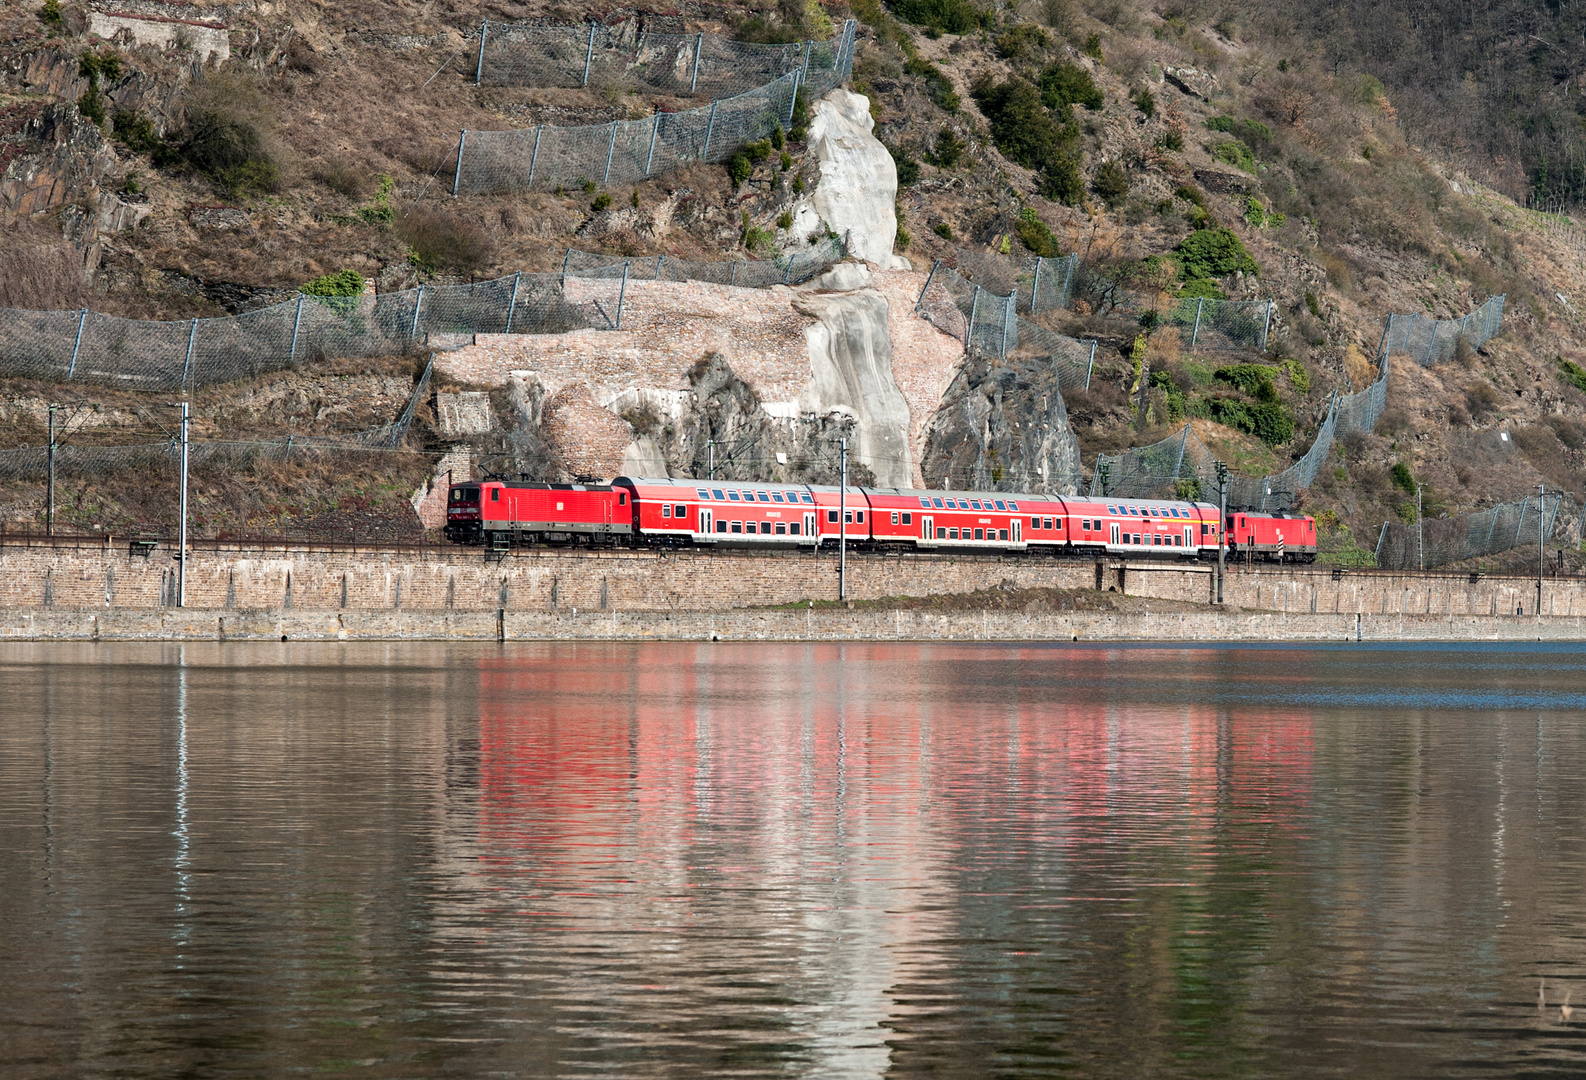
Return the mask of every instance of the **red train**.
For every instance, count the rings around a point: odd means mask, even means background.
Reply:
[[[1218,509],[1210,504],[1170,500],[1116,499],[1004,493],[832,487],[787,484],[618,477],[609,485],[565,485],[492,481],[454,483],[450,489],[445,537],[455,542],[501,548],[530,543],[564,543],[810,548],[835,545],[843,534],[857,550],[1020,551],[1058,555],[1102,554],[1187,559],[1215,553],[1218,541]],[[1310,517],[1230,512],[1227,533],[1230,556],[1310,562],[1316,555],[1315,525]]]

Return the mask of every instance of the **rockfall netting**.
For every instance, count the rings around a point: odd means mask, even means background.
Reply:
[[[1498,295],[1491,298],[1472,312],[1459,319],[1436,319],[1416,314],[1388,316],[1379,351],[1384,356],[1409,355],[1424,367],[1447,362],[1455,357],[1460,339],[1464,339],[1472,350],[1478,350],[1501,331],[1505,295]]]
[[[1072,302],[1074,282],[1087,273],[1077,255],[1054,258],[1016,258],[958,250],[951,256],[935,261],[917,307],[920,314],[948,333],[966,341],[968,347],[1001,357],[1018,344],[1016,325],[1003,314],[1033,314],[1066,307]],[[1182,347],[1194,350],[1265,350],[1269,339],[1273,301],[1237,301],[1206,299],[1181,299],[1156,312],[1159,325],[1176,328]],[[1119,290],[1113,306],[1143,313],[1152,309],[1148,298]]]
[[[701,280],[754,287],[805,281],[844,257],[842,242],[828,239],[779,260],[706,263],[659,257],[632,260],[568,251],[562,273],[524,274],[465,285],[442,285],[348,298],[301,295],[296,299],[236,316],[168,322],[130,320],[84,310],[47,312],[0,309],[0,376],[99,384],[132,390],[168,392],[255,376],[322,358],[395,355],[424,348],[453,348],[468,344],[477,333],[559,333],[582,328],[619,329],[626,280]]]
[[[1088,388],[1095,358],[1096,342],[1073,339],[1053,332],[1017,316],[1019,294],[1015,290],[999,296],[963,276],[940,260],[932,269],[915,307],[916,312],[937,328],[964,343],[966,350],[1002,359],[1015,354],[1047,356],[1058,370],[1059,390],[1080,390]]]
[[[1563,497],[1554,493],[1498,505],[1480,512],[1443,519],[1424,520],[1417,524],[1386,523],[1380,533],[1376,550],[1376,566],[1388,569],[1432,569],[1471,559],[1496,555],[1519,546],[1544,544],[1552,536]]]
[[[706,33],[683,34],[648,31],[631,19],[615,25],[541,25],[486,21],[481,27],[475,59],[475,84],[540,88],[614,87],[676,95],[698,95],[714,100],[734,96],[797,73],[816,95],[840,83],[832,80],[832,73],[841,69],[843,51],[852,51],[852,21],[832,40],[774,44],[747,43]]]
[[[402,413],[390,423],[347,435],[291,435],[270,439],[248,440],[189,440],[189,467],[212,463],[239,464],[262,458],[288,461],[294,453],[363,453],[396,450],[404,445],[417,406],[427,398],[433,363],[426,365]],[[57,442],[53,461],[58,476],[85,475],[138,468],[161,469],[180,465],[180,437],[127,445],[100,445]],[[41,480],[47,478],[50,462],[49,445],[0,450],[0,479]]]
[[[783,50],[778,61],[789,69],[765,83],[715,100],[708,106],[677,112],[658,112],[647,118],[568,128],[545,124],[511,131],[464,131],[460,136],[452,183],[452,194],[490,194],[595,184],[628,184],[695,162],[725,162],[744,145],[791,127],[796,96],[812,100],[849,80],[852,71],[855,23],[850,19],[834,41],[796,46],[757,47]],[[545,60],[547,78],[564,78],[564,65],[553,59]],[[556,82],[519,85],[568,85]]]

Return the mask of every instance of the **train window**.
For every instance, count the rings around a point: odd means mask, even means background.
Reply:
[[[719,520],[715,524],[717,533],[723,533],[727,532],[728,526],[728,522]]]
[[[907,525],[912,525],[912,512],[904,512],[902,515],[902,524]]]
[[[996,507],[998,510],[1017,509],[1017,504],[1007,503],[1001,500],[996,500]]]
[[[979,500],[970,500],[970,508],[977,510],[981,509]]]
[[[856,519],[859,523],[863,523],[865,519],[864,511],[857,511],[857,515]]]
[[[943,508],[944,504],[942,498],[934,498],[931,500],[935,508]]]
[[[491,490],[491,502],[500,502],[500,488],[495,488]]]
[[[619,492],[619,505],[623,506],[627,506],[626,492]]]
[[[712,489],[712,495],[715,500],[719,501],[723,501],[725,498],[724,492],[720,489]]]
[[[738,491],[727,491],[727,498],[731,501],[740,501],[740,497]]]
[[[739,521],[732,521],[730,524],[730,531],[733,533],[743,533],[743,523]]]
[[[700,499],[710,499],[710,494],[707,489],[696,489],[696,493]]]
[[[772,523],[768,521],[762,521],[760,524],[760,534],[770,535],[772,532]]]
[[[982,528],[976,528],[974,531],[974,539],[980,540],[985,538],[985,530]]]
[[[1019,512],[1019,504],[1013,500],[1007,500],[1007,506],[1008,510],[1015,513]]]
[[[763,490],[757,493],[758,500],[763,503],[769,503],[771,500],[769,494]]]
[[[1242,517],[1239,520],[1239,527],[1243,528],[1247,527],[1247,520]]]
[[[1037,517],[1032,517],[1030,520],[1030,527],[1032,530],[1041,528],[1041,519]]]
[[[827,510],[827,519],[828,523],[836,523],[838,520],[838,510]]]
[[[791,522],[788,526],[788,530],[791,535],[799,535],[801,526],[798,522]]]
[[[775,523],[775,534],[780,535],[786,535],[786,524],[781,522]]]
[[[687,517],[687,506],[682,504],[676,504],[673,509],[675,518],[680,519]]]
[[[1182,538],[1176,535],[1172,537],[1172,542],[1173,546],[1182,546],[1181,542]]]
[[[1055,518],[1054,521],[1054,528],[1060,531],[1063,527],[1063,518]]]
[[[949,539],[959,539],[959,528],[949,528]]]
[[[671,504],[662,504],[662,518],[671,518]]]
[[[854,511],[850,510],[844,510],[844,523],[854,523]]]
[[[1004,529],[997,530],[997,540],[1004,541],[1008,540],[1008,530]]]
[[[772,492],[771,495],[772,501],[776,503],[784,503],[784,498],[782,492]]]
[[[807,492],[800,492],[800,500],[805,504],[813,505],[814,501],[811,494]]]
[[[898,525],[900,521],[900,515],[898,511],[891,511],[890,522],[893,525]]]
[[[931,509],[931,499],[924,497],[920,497],[919,501],[922,508]]]

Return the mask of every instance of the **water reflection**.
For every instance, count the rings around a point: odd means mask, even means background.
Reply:
[[[326,1070],[362,1075],[635,1074],[1238,1076],[1580,1074],[1586,1025],[1560,1022],[1557,1006],[1573,985],[1586,1005],[1582,651],[1568,648],[1423,649],[901,645],[286,646],[2,646],[8,702],[0,730],[0,832],[7,888],[0,892],[0,1007],[9,1021],[0,1057],[6,1075]],[[1538,1010],[1535,988],[1547,976],[1551,1007]]]

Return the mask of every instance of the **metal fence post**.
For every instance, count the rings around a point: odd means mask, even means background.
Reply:
[[[1068,260],[1068,265],[1059,306],[1066,307],[1070,298],[1070,292],[1073,274],[1078,262],[1078,254],[1072,254]]]
[[[653,157],[658,135],[662,113],[656,112],[649,147],[644,175],[647,177],[650,175],[653,162]]]
[[[711,107],[708,120],[707,130],[701,155],[701,161],[708,161],[708,152],[713,132],[714,122],[719,101],[713,101]]]
[[[619,299],[616,312],[616,325],[614,329],[621,330],[623,309],[625,298],[626,287],[628,279],[630,262],[625,260],[622,281],[619,293]]]
[[[1094,366],[1094,359],[1097,346],[1097,342],[1092,340],[1084,389],[1086,393],[1089,387]]]
[[[1271,317],[1275,303],[1269,299],[1266,314],[1261,341],[1261,348],[1265,349],[1267,345]]]
[[[481,38],[476,65],[476,86],[481,85],[482,79],[482,73],[483,57],[486,37],[488,29],[488,19],[483,21],[481,31]]]
[[[86,321],[87,307],[80,309],[80,316],[72,354],[67,375],[68,381],[74,377],[75,368],[78,358]]]
[[[295,363],[296,348],[299,338],[299,332],[305,297],[300,293],[298,297],[289,356],[289,365]]]
[[[973,285],[972,304],[966,329],[965,347],[967,351],[972,347],[974,322],[978,308],[980,289],[978,285]]]
[[[798,94],[802,83],[802,79],[798,72],[795,71],[792,91],[789,102],[788,113],[786,124],[787,129],[791,130],[794,115],[796,108]]]
[[[416,340],[425,288],[422,284],[419,288],[415,304],[415,308],[410,331],[410,344]]]
[[[561,273],[561,287],[565,295],[565,291],[567,272],[567,268],[570,261],[570,257],[573,249],[568,248],[564,256],[564,261]]]
[[[1195,348],[1198,340],[1198,331],[1201,320],[1205,300],[1202,298],[1197,301],[1197,310],[1192,336],[1191,346],[1192,350]]]
[[[1374,553],[1374,559],[1380,567],[1380,557],[1383,544],[1389,524],[1385,521],[1379,534],[1379,540]]]
[[[696,93],[700,67],[703,37],[702,32],[697,35],[696,46],[690,89],[690,94]]]
[[[1036,299],[1038,295],[1039,284],[1039,280],[1044,259],[1038,255],[1036,264],[1032,286],[1032,290],[1029,310],[1033,316],[1037,312]]]
[[[456,198],[459,188],[462,160],[467,131],[463,129],[460,135],[459,147],[454,175],[454,181],[452,194]]]
[[[731,264],[729,286],[731,287],[735,286],[737,268],[739,264],[739,260],[734,260]]]
[[[525,188],[527,189],[532,187],[544,126],[543,122],[536,128],[536,136],[531,159],[531,164]]]
[[[916,311],[921,306],[931,284],[934,276],[941,264],[941,260],[937,258],[934,262],[925,284],[922,288],[921,292],[916,304]]]
[[[618,122],[614,120],[611,125],[611,133],[608,145],[608,153],[605,168],[601,182],[603,187],[608,182],[614,151],[615,141],[617,136]]]
[[[596,30],[596,24],[593,20],[590,25],[590,29],[586,54],[586,60],[583,73],[582,86],[587,88],[592,58],[592,54]]]
[[[196,340],[196,330],[198,321],[195,317],[190,323],[189,339],[186,354],[182,379],[182,389],[187,388]]]
[[[514,274],[512,291],[509,303],[509,309],[504,332],[510,335],[513,318],[515,313],[516,302],[521,276],[521,271]]]
[[[1016,293],[1010,293],[1004,311],[999,357],[1005,359],[1007,355],[1007,341],[1009,324],[1013,315],[1013,306]]]

